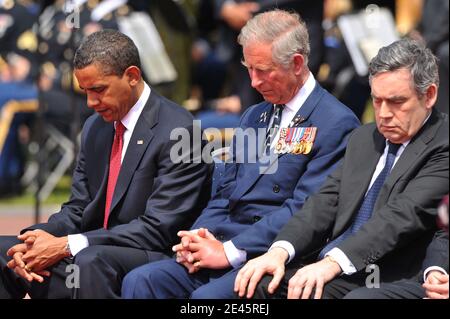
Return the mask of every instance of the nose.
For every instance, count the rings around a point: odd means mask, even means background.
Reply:
[[[380,118],[388,118],[392,117],[392,113],[386,102],[383,101],[380,106],[378,114]]]
[[[100,104],[100,100],[92,94],[87,93],[87,104],[89,108],[94,108]]]
[[[251,85],[253,88],[257,89],[263,82],[261,78],[260,78],[255,70],[251,70],[253,71],[250,71]]]

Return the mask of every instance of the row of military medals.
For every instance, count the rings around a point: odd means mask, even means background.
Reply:
[[[317,127],[290,127],[280,129],[280,135],[274,152],[277,154],[284,154],[289,153],[298,155],[302,154],[306,155],[309,154],[313,146],[317,130]]]

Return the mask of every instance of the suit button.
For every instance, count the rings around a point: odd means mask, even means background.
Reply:
[[[219,233],[216,237],[219,241],[223,241],[224,239],[224,235],[220,234]]]
[[[274,185],[273,188],[273,192],[275,193],[279,193],[280,192],[280,188],[279,185]]]
[[[255,223],[259,221],[260,219],[261,221],[261,217],[259,216],[255,216],[254,215],[253,220]]]

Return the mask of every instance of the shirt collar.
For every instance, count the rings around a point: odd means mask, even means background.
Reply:
[[[132,132],[133,131],[145,105],[147,102],[150,95],[151,91],[150,87],[144,81],[144,89],[139,99],[138,100],[121,121],[128,131]]]
[[[304,84],[293,98],[287,103],[286,104],[286,108],[296,113],[298,112],[298,111],[312,92],[313,91],[316,84],[316,81],[314,77],[311,72],[310,72],[306,81]]]

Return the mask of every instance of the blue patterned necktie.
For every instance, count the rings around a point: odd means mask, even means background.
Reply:
[[[402,144],[395,144],[388,142],[389,147],[384,168],[383,169],[378,176],[367,193],[355,218],[351,226],[337,238],[327,244],[322,250],[319,255],[319,259],[323,258],[325,254],[333,248],[337,246],[343,241],[351,235],[355,233],[370,219],[379,193],[383,185],[393,166],[398,150]]]
[[[278,131],[280,127],[282,112],[285,106],[284,104],[277,104],[275,105],[274,105],[272,126],[271,124],[271,126],[267,132],[266,139],[266,151],[270,150],[270,146]]]

